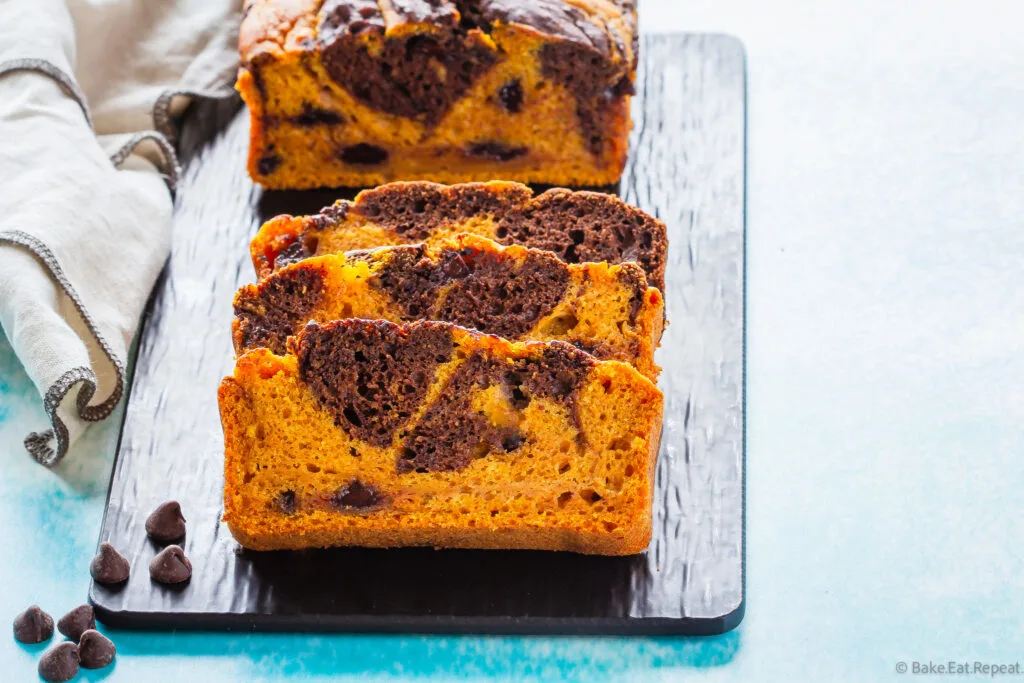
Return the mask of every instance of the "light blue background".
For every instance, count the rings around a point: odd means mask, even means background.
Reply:
[[[1024,11],[1012,0],[859,0],[693,0],[646,0],[641,9],[645,30],[723,30],[740,36],[749,51],[748,599],[746,620],[737,631],[717,638],[531,638],[178,634],[114,632],[119,654],[113,670],[83,673],[77,681],[298,681],[370,677],[545,680],[871,681],[897,679],[896,662],[958,659],[1024,663],[1024,298],[1024,97]],[[0,611],[4,622],[35,601],[56,616],[84,600],[112,454],[116,419],[92,429],[65,466],[50,472],[31,462],[20,444],[26,432],[46,425],[38,397],[7,345],[0,341]],[[38,651],[0,636],[0,680],[33,680]]]

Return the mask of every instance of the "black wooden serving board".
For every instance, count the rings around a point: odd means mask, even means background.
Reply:
[[[668,223],[670,247],[666,286],[668,325],[659,355],[665,414],[654,507],[654,536],[648,552],[632,557],[598,557],[552,552],[409,549],[349,549],[260,553],[241,550],[222,522],[222,441],[216,399],[217,384],[233,367],[229,330],[234,290],[255,278],[248,257],[248,242],[262,221],[275,213],[310,213],[351,191],[263,192],[246,177],[247,116],[236,107],[197,107],[183,132],[182,149],[189,158],[176,201],[172,254],[145,316],[100,540],[109,541],[130,559],[134,571],[128,583],[117,591],[94,584],[89,594],[100,619],[111,627],[525,633],[719,633],[733,628],[742,619],[744,595],[744,426],[745,58],[737,40],[716,35],[646,36],[642,43],[629,160],[618,194]],[[170,589],[151,583],[146,567],[157,550],[142,528],[148,512],[167,498],[180,500],[189,524],[184,549],[194,564],[194,576],[185,587]]]

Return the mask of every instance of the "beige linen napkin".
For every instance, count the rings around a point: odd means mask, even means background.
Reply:
[[[124,393],[126,356],[148,295],[168,255],[173,188],[179,172],[173,149],[173,119],[193,96],[228,97],[237,65],[236,35],[242,0],[0,0],[0,325],[42,397],[52,428],[27,436],[26,447],[41,464],[52,465],[60,460],[89,423],[108,417]]]

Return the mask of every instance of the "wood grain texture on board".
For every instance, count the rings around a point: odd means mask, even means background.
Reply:
[[[666,407],[656,485],[654,538],[648,552],[632,557],[595,557],[531,551],[393,550],[344,549],[264,553],[241,552],[222,522],[222,445],[216,398],[217,385],[233,366],[230,329],[234,291],[254,279],[247,244],[263,220],[276,213],[309,213],[353,191],[263,192],[246,177],[247,115],[222,105],[196,107],[181,138],[188,159],[176,205],[172,255],[146,312],[101,536],[128,557],[134,570],[128,584],[115,590],[94,584],[89,592],[102,622],[120,627],[517,633],[718,633],[734,627],[743,616],[744,429],[744,232],[745,66],[742,45],[728,36],[645,36],[639,65],[630,158],[618,192],[623,198],[667,222],[670,246],[666,285],[668,325],[658,356]],[[159,549],[147,539],[142,525],[150,511],[169,497],[180,501],[189,527],[184,547],[195,568],[190,583],[174,589],[155,586],[143,569]]]

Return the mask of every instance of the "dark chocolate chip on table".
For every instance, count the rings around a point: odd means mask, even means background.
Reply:
[[[180,504],[176,501],[167,501],[159,506],[146,520],[145,527],[148,537],[160,542],[171,542],[179,540],[184,537],[186,532],[185,519],[182,514]]]
[[[14,637],[20,642],[28,644],[36,644],[47,640],[52,637],[54,626],[53,618],[37,606],[33,605],[17,616],[14,621],[13,626]]]
[[[109,585],[116,585],[129,579],[130,567],[128,560],[122,555],[108,542],[102,542],[98,554],[93,559],[90,566],[90,572],[93,579],[98,583]]]
[[[71,680],[77,675],[79,668],[79,654],[77,645],[72,642],[65,641],[49,649],[41,656],[38,666],[38,674],[45,680],[52,683],[58,683]]]
[[[92,605],[84,604],[73,609],[59,619],[57,626],[58,630],[70,640],[77,642],[85,631],[96,627]]]
[[[95,630],[89,630],[82,634],[78,647],[79,660],[82,667],[90,669],[103,668],[112,662],[116,653],[116,649],[112,641]]]
[[[179,546],[172,545],[165,548],[153,558],[149,566],[151,578],[159,583],[168,584],[177,584],[188,580],[192,574],[192,565]]]

